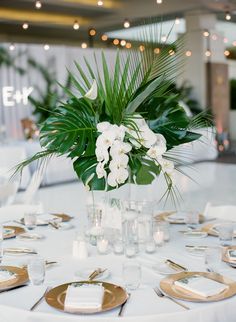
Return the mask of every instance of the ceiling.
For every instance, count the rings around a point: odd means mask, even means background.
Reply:
[[[236,13],[236,0],[163,0],[163,4],[157,4],[155,0],[103,0],[103,6],[97,6],[97,0],[41,0],[42,5],[41,9],[35,9],[35,0],[0,0],[0,37],[1,41],[14,42],[55,43],[66,44],[78,44],[88,39],[88,30],[94,27],[97,31],[96,39],[99,39],[100,35],[109,31],[121,29],[125,18],[129,19],[132,25],[138,24],[143,18],[152,17],[161,17],[166,20],[173,18],[176,16],[181,17],[188,11],[199,10],[214,12],[218,13],[220,18],[224,18],[224,12],[229,10]],[[73,24],[76,19],[80,26],[79,30],[73,30]],[[22,27],[23,22],[28,22],[29,27],[26,31]],[[236,20],[236,16],[232,15],[232,20]]]

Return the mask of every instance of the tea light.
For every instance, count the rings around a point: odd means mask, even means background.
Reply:
[[[113,245],[113,250],[115,254],[123,254],[124,250],[123,242],[121,241],[117,241],[119,242],[115,242]]]
[[[100,239],[98,240],[97,241],[97,248],[100,254],[105,254],[107,252],[108,248],[108,240],[104,239]]]
[[[170,240],[170,234],[168,229],[165,229],[164,234],[164,241],[167,242]]]
[[[147,253],[151,253],[155,252],[156,248],[156,246],[154,242],[152,241],[150,241],[146,243],[146,245],[145,249]]]
[[[127,257],[131,257],[130,258],[135,256],[136,252],[135,246],[131,245],[127,245],[125,250],[125,254]]]
[[[153,236],[154,239],[157,245],[160,246],[163,244],[164,240],[164,232],[160,230],[159,230],[155,232]]]

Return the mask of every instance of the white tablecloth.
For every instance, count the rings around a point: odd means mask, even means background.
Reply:
[[[171,241],[164,246],[158,249],[154,255],[148,255],[144,253],[140,253],[137,258],[142,264],[142,284],[138,290],[133,292],[130,299],[125,308],[123,317],[118,319],[118,309],[106,313],[89,316],[80,316],[62,313],[50,307],[43,301],[34,312],[29,312],[29,308],[36,299],[40,297],[43,291],[42,287],[34,287],[30,286],[9,292],[0,294],[0,322],[7,322],[47,322],[92,321],[96,322],[120,320],[134,322],[235,322],[236,310],[236,296],[226,300],[214,303],[196,303],[184,302],[192,309],[187,311],[167,299],[157,297],[152,288],[159,283],[163,276],[152,271],[147,264],[155,259],[159,260],[169,258],[185,266],[190,270],[202,271],[206,270],[203,257],[195,257],[186,252],[184,245],[194,243],[190,239],[186,239],[178,230],[183,229],[181,225],[171,227]],[[90,257],[86,261],[77,260],[72,257],[72,242],[77,228],[82,227],[85,216],[85,206],[86,194],[81,185],[77,183],[42,189],[40,193],[40,198],[44,203],[47,210],[54,211],[64,211],[76,217],[71,221],[75,228],[65,231],[58,231],[48,227],[37,227],[36,232],[44,234],[46,239],[42,241],[24,242],[15,239],[4,241],[5,247],[16,246],[33,246],[46,260],[58,260],[58,265],[47,269],[45,284],[52,286],[80,279],[74,275],[76,271],[89,265],[101,266],[110,269],[111,275],[106,281],[123,285],[122,274],[122,262],[126,260],[124,256],[116,256],[111,253],[107,255],[98,255],[96,249],[90,246]],[[211,164],[216,174],[212,181],[211,187],[208,182],[196,190],[189,190],[186,185],[183,191],[183,198],[193,207],[203,210],[205,204],[208,199],[214,204],[235,204],[235,195],[236,165]],[[222,263],[221,273],[236,281],[236,270]],[[211,163],[199,164],[196,170],[199,174],[199,178],[206,177]],[[5,263],[9,264],[24,263],[29,257],[15,257],[9,256],[5,258]],[[209,237],[198,240],[199,244],[206,245],[216,245],[218,241],[216,237]],[[221,186],[217,185],[220,181]]]

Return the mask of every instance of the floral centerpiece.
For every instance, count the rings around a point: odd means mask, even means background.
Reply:
[[[108,64],[105,54],[101,52],[101,57],[94,56],[95,68],[84,58],[85,69],[77,62],[78,78],[70,72],[69,75],[77,92],[64,87],[64,91],[68,96],[68,100],[57,107],[40,127],[40,142],[43,150],[28,160],[19,165],[17,170],[22,170],[25,165],[35,160],[49,158],[54,155],[60,156],[65,155],[72,160],[74,170],[87,188],[91,190],[102,190],[107,191],[118,188],[128,182],[145,185],[151,183],[160,173],[164,174],[167,184],[167,188],[170,192],[173,185],[172,174],[176,165],[179,161],[175,153],[170,153],[173,147],[199,139],[200,135],[194,132],[194,128],[205,126],[210,122],[205,115],[201,114],[191,119],[178,104],[178,100],[175,95],[169,95],[167,90],[174,79],[181,65],[179,60],[182,55],[182,46],[178,41],[171,45],[174,55],[170,55],[170,47],[166,45],[162,46],[160,53],[156,54],[155,45],[148,40],[143,52],[133,50],[128,53],[121,53],[117,51],[115,62],[112,67]]]

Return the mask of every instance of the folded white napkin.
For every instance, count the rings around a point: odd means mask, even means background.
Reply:
[[[193,275],[193,276],[181,279],[182,280],[175,281],[175,285],[176,285],[184,289],[192,292],[201,296],[206,297],[212,296],[220,293],[226,289],[228,288],[228,286],[203,276],[195,275]]]
[[[236,206],[232,205],[213,206],[209,203],[206,204],[204,211],[204,216],[206,217],[219,219],[224,220],[236,221]]]
[[[72,312],[76,312],[82,309],[86,311],[87,310],[99,310],[102,306],[104,294],[104,289],[102,285],[100,284],[71,284],[67,289],[64,305],[64,307],[65,311]]]
[[[14,279],[15,278],[15,274],[8,271],[4,269],[1,269],[0,272],[0,283],[10,280]]]

